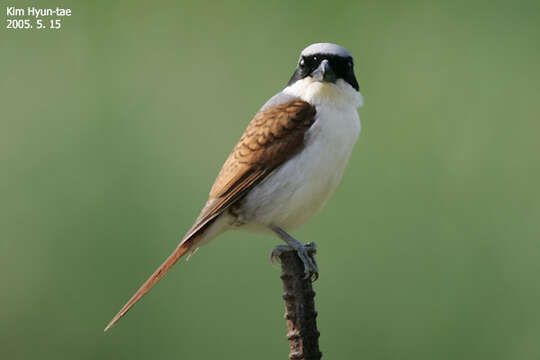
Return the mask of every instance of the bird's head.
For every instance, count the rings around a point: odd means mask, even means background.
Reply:
[[[338,45],[330,43],[316,43],[307,47],[301,52],[296,69],[289,81],[287,89],[299,96],[303,98],[307,97],[316,100],[315,98],[323,98],[326,100],[331,100],[336,97],[345,97],[354,102],[356,106],[361,106],[361,96],[359,92],[359,86],[354,73],[354,68],[353,57],[346,49]],[[335,98],[336,101],[341,99]]]

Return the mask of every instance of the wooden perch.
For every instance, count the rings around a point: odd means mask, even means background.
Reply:
[[[286,310],[285,316],[288,328],[287,338],[290,343],[290,349],[289,360],[318,360],[323,356],[319,349],[318,339],[320,335],[316,323],[317,312],[315,310],[314,299],[315,293],[312,287],[312,278],[305,279],[304,272],[304,266],[294,249],[283,245],[279,247],[278,255],[282,270],[281,277],[283,284],[283,299],[285,300]],[[315,256],[316,246],[313,242],[306,245],[311,256]]]

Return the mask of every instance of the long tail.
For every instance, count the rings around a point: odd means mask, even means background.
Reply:
[[[175,250],[159,267],[146,281],[129,300],[114,317],[105,328],[104,331],[106,331],[110,328],[131,309],[133,305],[147,293],[177,262],[182,256],[186,254],[197,241],[201,234],[201,231],[193,236],[181,242],[179,246]]]

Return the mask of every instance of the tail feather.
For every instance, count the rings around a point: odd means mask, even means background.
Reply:
[[[183,241],[175,250],[146,281],[129,300],[114,317],[105,328],[104,331],[106,331],[110,328],[124,316],[133,306],[137,302],[171,269],[182,256],[186,254],[199,238],[198,234]]]

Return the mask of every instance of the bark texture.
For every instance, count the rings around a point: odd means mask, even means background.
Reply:
[[[314,299],[315,293],[312,287],[312,278],[304,279],[304,266],[294,249],[287,247],[281,247],[278,256],[280,260],[282,270],[281,277],[284,291],[283,296],[286,308],[285,317],[288,329],[287,338],[290,343],[290,349],[289,360],[318,360],[323,356],[319,349],[319,343],[318,341],[320,334],[317,328],[316,320],[317,314],[315,310]],[[314,243],[306,244],[312,257],[316,251],[316,247]]]

